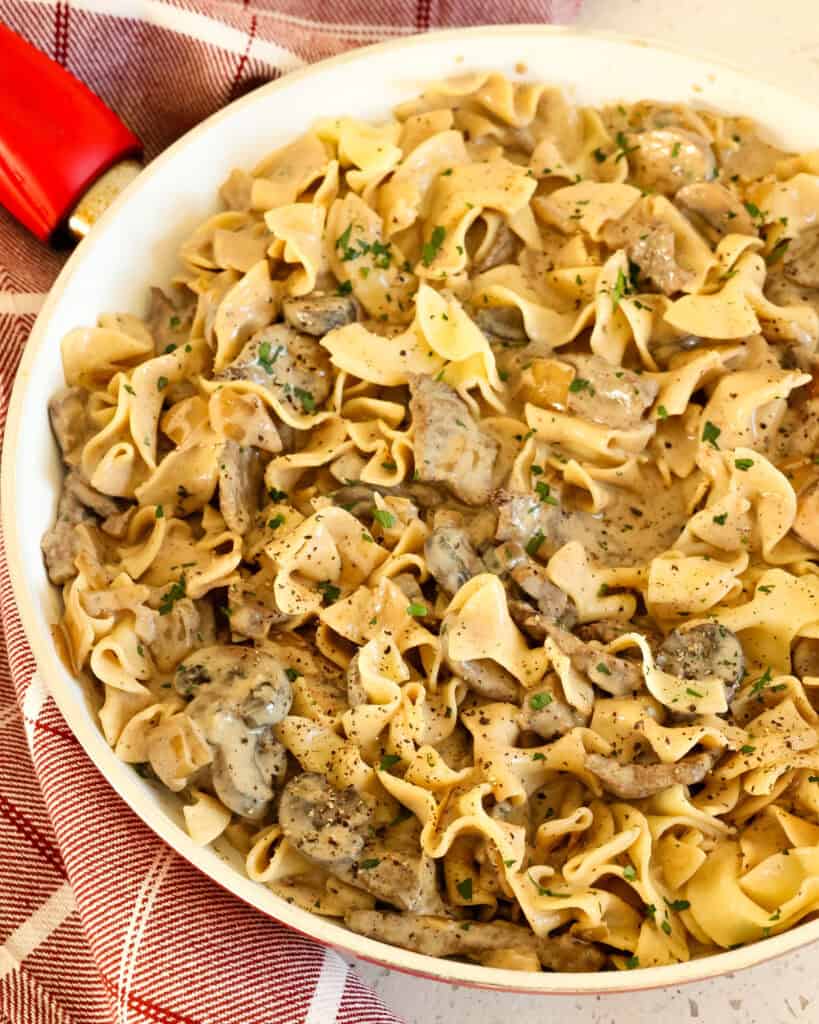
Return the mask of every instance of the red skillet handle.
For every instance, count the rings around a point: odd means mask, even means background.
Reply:
[[[85,85],[10,29],[0,24],[0,203],[44,242],[59,227],[92,183],[116,161],[141,153],[141,142]]]

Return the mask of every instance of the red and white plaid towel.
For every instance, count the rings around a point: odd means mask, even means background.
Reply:
[[[103,1024],[135,1022],[158,1024],[375,1024],[398,1021],[356,977],[337,954],[291,932],[230,896],[166,847],[113,792],[74,739],[39,680],[14,604],[0,535],[0,1015],[4,1024]],[[0,0],[0,19],[83,79],[141,136],[150,159],[190,127],[238,95],[293,68],[358,45],[438,27],[484,22],[536,22],[568,20],[582,0],[341,0],[329,6],[325,0]],[[44,296],[63,260],[38,244],[0,211],[0,439],[18,359]]]

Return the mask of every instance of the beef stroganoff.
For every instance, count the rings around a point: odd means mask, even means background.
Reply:
[[[70,665],[98,694],[100,728],[118,756],[181,797],[187,829],[199,844],[224,836],[244,855],[248,875],[289,901],[406,949],[523,970],[592,971],[670,964],[762,939],[819,912],[819,398],[814,381],[819,324],[819,156],[781,153],[746,120],[663,103],[576,109],[554,88],[481,74],[434,85],[384,123],[325,119],[248,171],[235,170],[220,190],[221,207],[181,247],[179,274],[153,296],[147,317],[112,312],[68,333],[61,346],[66,383],[48,409],[67,472],[54,526],[42,541],[49,576],[65,596],[59,639]]]

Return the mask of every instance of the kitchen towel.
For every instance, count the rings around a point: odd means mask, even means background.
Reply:
[[[73,737],[38,676],[14,605],[0,536],[0,1019],[6,1024],[387,1024],[399,1021],[358,978],[339,955],[285,928],[228,894],[165,846],[115,794]],[[327,0],[0,0],[0,20],[73,72],[108,103],[144,141],[148,160],[193,125],[246,91],[298,67],[350,48],[431,29],[483,23],[566,21],[578,10],[581,0]],[[0,439],[4,425],[16,367],[35,316],[65,257],[46,250],[0,210]]]

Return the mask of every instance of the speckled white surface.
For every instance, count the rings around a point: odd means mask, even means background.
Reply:
[[[411,1024],[648,1024],[819,1024],[819,946],[813,946],[764,966],[701,984],[629,995],[586,997],[550,996],[521,996],[466,989],[415,978],[358,961],[358,972],[378,991],[386,1004]],[[819,102],[819,0],[585,0],[579,26],[629,33],[670,43],[740,65]]]

